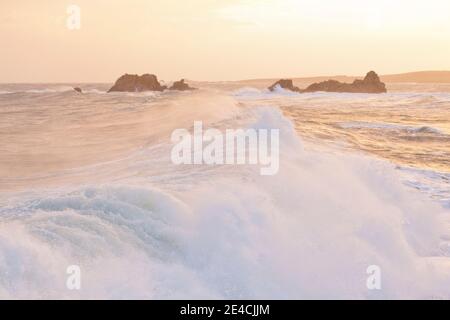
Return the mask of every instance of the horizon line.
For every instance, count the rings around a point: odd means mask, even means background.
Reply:
[[[285,77],[287,76],[277,77],[249,78],[234,80],[198,80],[186,78],[181,78],[187,81],[200,82],[235,82],[262,81],[278,79],[303,79],[320,78],[324,78],[329,77],[330,79],[334,77],[342,77],[353,78],[364,77],[365,74],[356,76],[355,75],[339,74],[333,75],[319,75],[299,76]],[[85,81],[58,81],[32,82],[28,81],[18,82],[4,82],[0,81],[0,85],[12,84],[109,84],[113,83],[118,79],[115,79],[111,81],[95,81],[91,82]],[[379,74],[380,77],[395,76],[424,73],[450,73],[450,69],[448,70],[429,70],[411,71],[396,73]],[[179,80],[163,80],[158,77],[158,80],[168,82],[175,81]],[[145,74],[149,72],[145,72],[141,74]],[[130,74],[135,74],[133,73],[127,73]],[[372,70],[366,71],[368,72]]]

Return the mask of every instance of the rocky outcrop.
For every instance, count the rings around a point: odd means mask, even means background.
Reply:
[[[278,87],[295,92],[299,92],[301,93],[322,91],[326,92],[359,93],[383,93],[387,92],[385,83],[381,82],[380,78],[374,71],[370,71],[363,80],[356,80],[352,83],[344,83],[334,80],[329,80],[319,83],[315,83],[311,85],[305,89],[300,89],[294,86],[292,80],[288,79],[282,79],[278,81],[268,88],[270,91],[274,91]]]
[[[387,92],[385,84],[381,82],[379,77],[374,71],[370,71],[363,80],[356,80],[352,83],[344,83],[334,80],[330,80],[318,83],[315,83],[300,92],[315,92],[319,91],[330,92],[337,92],[360,93],[383,93]]]
[[[82,89],[78,87],[75,87],[73,88],[76,92],[81,93],[82,93]]]
[[[277,87],[281,87],[283,89],[289,90],[295,92],[300,92],[300,90],[297,86],[296,88],[293,84],[293,81],[289,79],[281,79],[268,88],[270,91],[274,91]]]
[[[118,79],[114,85],[108,92],[132,92],[155,91],[164,91],[167,87],[160,84],[156,76],[152,74],[145,74],[141,76],[135,75],[125,74]]]
[[[186,80],[182,79],[179,81],[174,82],[172,86],[168,89],[171,90],[185,91],[192,90],[197,90],[197,88],[190,87],[185,81]]]

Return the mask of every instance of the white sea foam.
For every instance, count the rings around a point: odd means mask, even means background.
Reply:
[[[260,176],[257,167],[243,166],[203,168],[165,168],[173,173],[164,175],[164,163],[159,163],[155,172],[155,163],[132,161],[134,174],[122,181],[36,192],[11,199],[0,210],[0,298],[147,298],[158,299],[181,298],[415,298],[450,298],[450,256],[448,217],[443,208],[419,192],[412,191],[403,185],[393,165],[361,156],[322,153],[305,150],[292,125],[277,109],[266,107],[242,111],[238,116],[246,127],[280,129],[280,170],[278,175],[267,177]],[[82,291],[70,291],[65,288],[65,269],[74,263],[82,269]],[[366,286],[368,265],[380,265],[382,272],[382,290],[369,291]],[[191,97],[198,106],[197,112],[209,112],[217,118],[214,102],[228,103],[229,99],[209,96],[208,103],[201,97]],[[153,157],[165,158],[164,153]]]
[[[241,98],[255,98],[259,99],[264,98],[270,98],[276,96],[294,97],[298,97],[299,93],[295,92],[285,89],[281,88],[278,84],[273,91],[266,89],[259,89],[251,87],[245,87],[234,91],[233,96]]]
[[[109,93],[107,91],[103,91],[98,89],[86,89],[88,90],[83,90],[84,93],[100,94],[105,94]]]
[[[73,87],[67,86],[59,86],[55,87],[39,89],[34,89],[26,90],[25,93],[37,93],[35,94],[44,93],[57,93],[73,91],[74,90]]]
[[[38,87],[32,89],[6,90],[0,90],[0,95],[7,94],[39,94],[58,93],[62,93],[67,92],[74,91],[74,88],[69,86],[53,86],[55,87],[50,87],[46,88]]]
[[[268,93],[263,90],[260,90],[256,88],[250,87],[245,87],[234,91],[233,94],[233,95],[238,97],[253,96],[261,96],[261,94],[266,93]]]

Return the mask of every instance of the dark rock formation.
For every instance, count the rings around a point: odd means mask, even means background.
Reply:
[[[387,92],[385,84],[381,82],[379,77],[374,71],[370,71],[363,80],[356,80],[352,83],[342,83],[338,81],[334,80],[330,80],[318,83],[314,83],[304,90],[301,90],[301,92],[315,92],[319,91],[332,92],[364,93],[383,93]]]
[[[141,76],[137,75],[133,75],[125,74],[118,79],[114,85],[108,92],[132,92],[155,91],[164,91],[167,87],[160,84],[156,76],[151,74],[145,74]]]
[[[293,81],[289,79],[281,79],[268,88],[270,91],[274,91],[277,86],[281,87],[281,88],[295,92],[300,92],[300,90],[299,88],[294,86],[293,83]]]
[[[73,88],[76,92],[81,93],[82,93],[82,89],[78,87],[75,87]]]
[[[193,88],[188,85],[185,81],[186,80],[182,79],[179,81],[174,82],[172,86],[168,89],[171,90],[187,91],[190,90],[197,90],[197,88]]]

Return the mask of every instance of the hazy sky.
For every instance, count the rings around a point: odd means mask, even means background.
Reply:
[[[450,70],[450,0],[440,0],[228,0],[72,0],[0,0],[0,82],[112,82],[123,73],[155,73],[164,81],[182,78],[201,80],[226,80],[277,77],[345,74],[360,75],[372,69],[384,74],[423,70]],[[67,28],[67,8],[72,3],[81,8],[81,27],[78,31]]]

